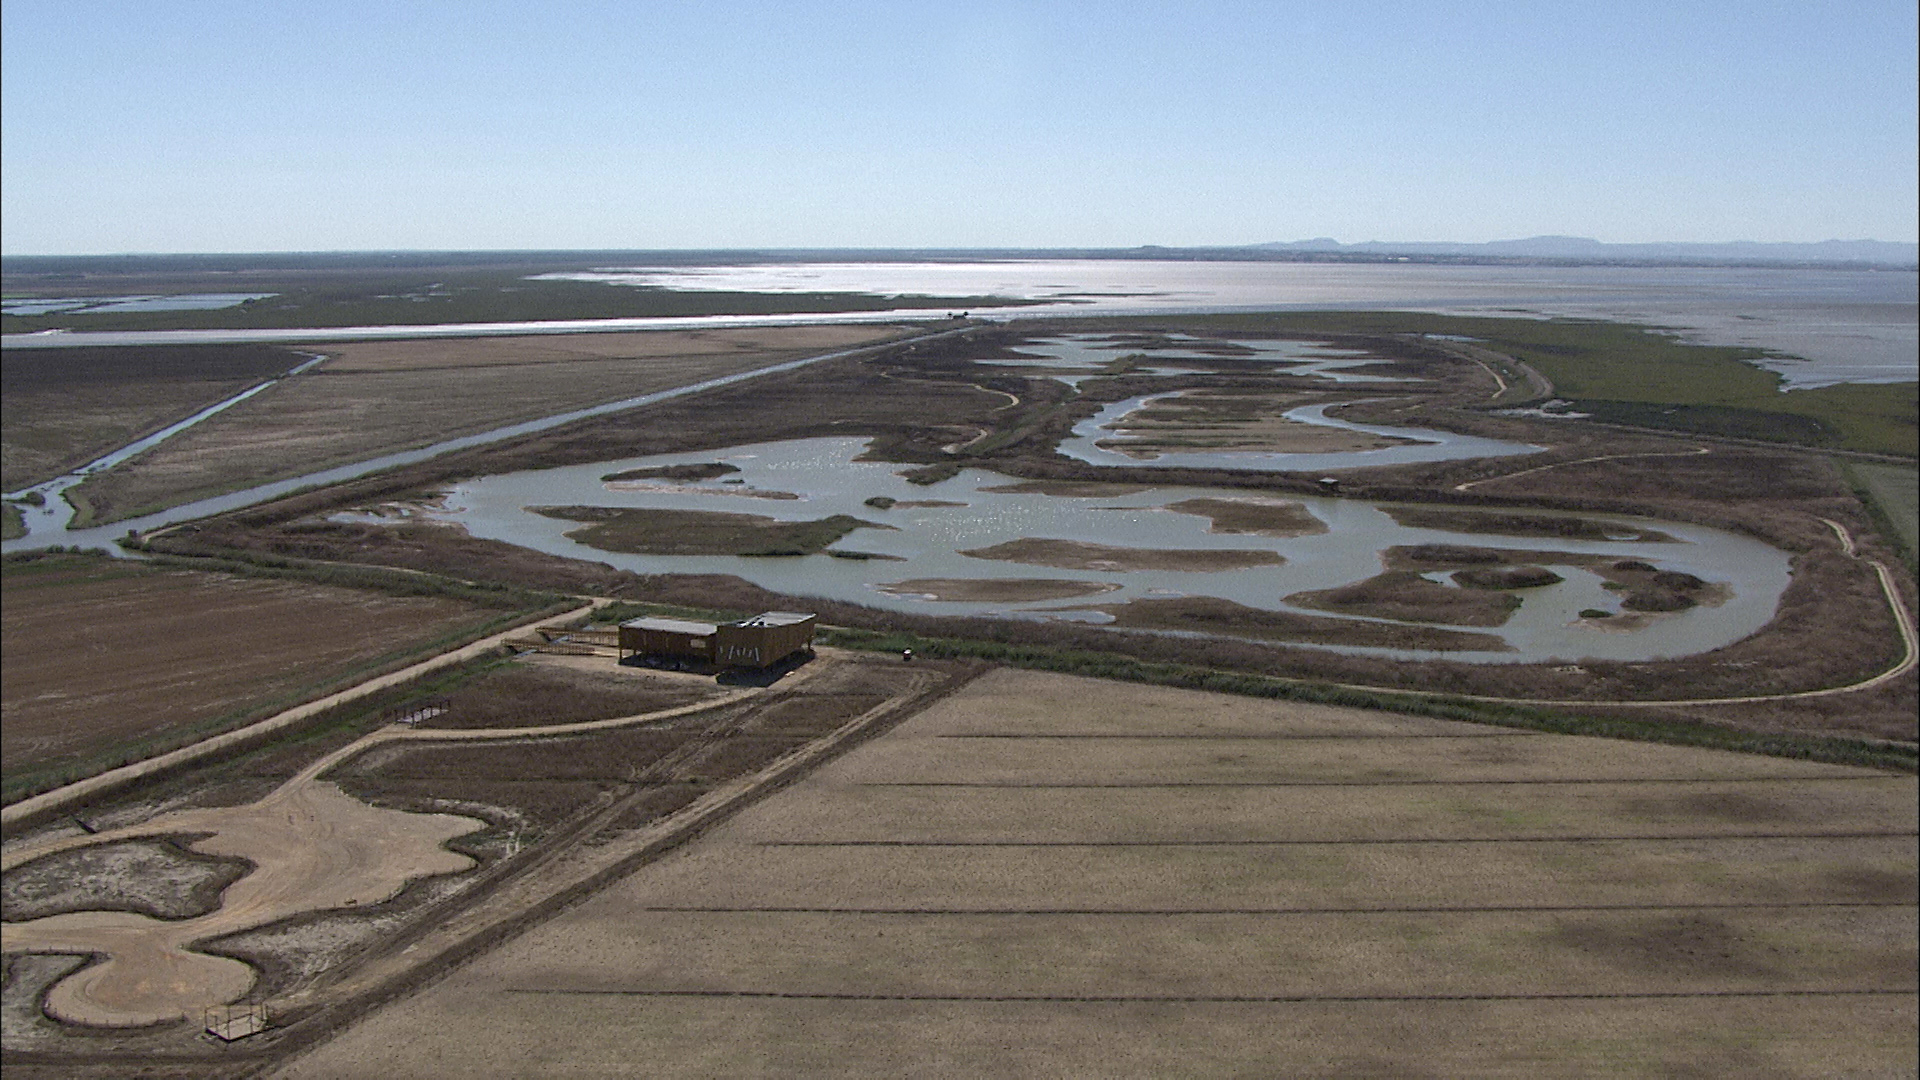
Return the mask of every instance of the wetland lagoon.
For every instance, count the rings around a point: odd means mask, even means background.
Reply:
[[[1387,630],[1410,626],[1427,635],[1423,647],[1327,646],[1382,655],[1495,662],[1664,659],[1712,650],[1747,636],[1770,621],[1789,578],[1788,555],[1757,540],[1704,526],[1603,515],[1540,515],[1537,529],[1508,512],[1473,523],[1468,511],[1442,528],[1401,524],[1393,507],[1354,499],[1268,496],[1198,487],[1028,483],[982,469],[966,469],[935,485],[913,484],[898,463],[859,460],[867,444],[860,438],[818,438],[501,474],[456,484],[427,515],[481,537],[648,574],[729,574],[783,594],[819,597],[914,613],[1068,620],[1146,626],[1129,616],[1169,601],[1224,601],[1250,610]],[[611,520],[620,511],[722,512],[790,523],[853,519],[851,530],[809,555],[650,554],[594,546],[586,507]],[[1550,569],[1546,583],[1500,591],[1519,600],[1496,625],[1338,614],[1300,594],[1342,589],[1399,569],[1398,585],[1429,595],[1460,589],[1461,566],[1489,562]],[[1618,565],[1701,582],[1700,601],[1681,610],[1633,612]]]

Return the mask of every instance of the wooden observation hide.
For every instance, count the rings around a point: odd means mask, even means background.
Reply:
[[[765,668],[811,646],[817,618],[811,613],[767,612],[749,619],[719,626],[715,635],[714,660],[723,667]]]
[[[631,655],[676,659],[712,661],[716,624],[657,617],[643,617],[623,623],[619,627],[618,647],[620,659],[624,660]]]
[[[818,618],[812,613],[768,612],[735,623],[715,624],[648,616],[622,623],[619,628],[619,652],[621,661],[635,655],[651,659],[709,664],[722,668],[766,668],[810,647]]]

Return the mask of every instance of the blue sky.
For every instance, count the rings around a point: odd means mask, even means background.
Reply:
[[[1310,238],[1480,241],[1558,232],[1613,241],[1916,239],[1916,7],[1913,1],[1817,3],[1123,3],[458,3],[332,0],[315,4],[8,0],[0,9],[0,246],[7,254],[372,249],[1206,245]]]

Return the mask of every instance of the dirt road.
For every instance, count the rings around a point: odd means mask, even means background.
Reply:
[[[10,869],[61,851],[149,836],[212,833],[190,846],[203,854],[248,859],[255,869],[224,891],[220,908],[197,919],[166,921],[126,912],[90,911],[7,924],[0,931],[0,948],[7,952],[105,954],[109,958],[56,984],[47,996],[46,1011],[64,1021],[106,1027],[131,1027],[174,1020],[242,997],[254,984],[253,970],[241,962],[190,951],[190,944],[307,912],[382,903],[417,878],[472,869],[475,860],[445,849],[445,842],[487,826],[478,819],[446,814],[420,814],[368,806],[319,777],[329,769],[380,744],[397,741],[475,741],[560,736],[656,722],[716,708],[766,692],[758,687],[676,708],[606,720],[510,729],[422,730],[398,726],[377,731],[315,761],[261,801],[249,805],[178,811],[124,828],[15,846],[0,861],[0,869]],[[831,665],[822,663],[805,673],[810,678]]]
[[[196,761],[291,726],[329,708],[483,654],[526,632],[524,625],[520,625],[327,696],[287,710],[261,721],[152,758],[123,766],[0,808],[0,825],[12,826],[150,775]],[[585,616],[609,601],[595,600],[576,609],[544,620],[559,622]]]

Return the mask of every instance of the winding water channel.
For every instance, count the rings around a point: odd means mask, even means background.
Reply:
[[[897,464],[859,461],[865,441],[827,437],[495,475],[454,486],[437,517],[462,525],[472,534],[567,557],[596,560],[641,573],[734,574],[771,590],[920,613],[1106,621],[1107,616],[1085,606],[1154,597],[1211,596],[1266,610],[1297,610],[1281,598],[1294,592],[1339,586],[1380,573],[1380,551],[1394,545],[1445,543],[1638,559],[1727,586],[1733,595],[1722,605],[1656,617],[1638,629],[1625,630],[1577,617],[1582,609],[1620,610],[1619,597],[1588,570],[1556,566],[1564,582],[1527,591],[1522,608],[1502,627],[1486,629],[1514,651],[1438,652],[1354,649],[1415,659],[1444,656],[1487,662],[1598,658],[1639,659],[1685,655],[1719,647],[1754,632],[1770,620],[1788,580],[1787,554],[1750,538],[1700,526],[1591,515],[1620,524],[1623,536],[1637,524],[1669,534],[1673,541],[1583,541],[1476,535],[1401,526],[1378,505],[1359,500],[1309,497],[1295,500],[1327,527],[1326,533],[1290,538],[1209,532],[1209,519],[1167,508],[1190,498],[1263,498],[1219,489],[1163,487],[1128,494],[1075,497],[990,490],[1011,484],[1009,477],[973,468],[930,488],[907,482]],[[845,514],[885,527],[858,529],[835,546],[888,558],[659,556],[612,553],[577,543],[563,535],[581,525],[529,512],[533,505],[581,505],[751,513],[789,522]],[[1284,565],[1212,572],[1071,570],[975,558],[958,553],[1025,538],[1063,539],[1145,549],[1266,550],[1282,556]],[[881,590],[888,583],[928,578],[1034,578],[1095,583],[1109,590],[1076,602],[989,603],[933,600]],[[721,480],[661,482],[605,481],[613,471],[715,461],[740,469]],[[878,509],[865,502],[875,496],[910,502],[952,503]]]
[[[456,451],[542,431],[582,419],[617,412],[774,373],[794,369],[861,352],[866,347],[818,355],[502,427],[364,461],[260,485],[103,526],[75,529],[68,528],[74,512],[63,493],[93,474],[121,464],[195,424],[321,362],[318,356],[284,375],[251,388],[67,474],[8,495],[9,500],[40,492],[41,505],[19,505],[28,534],[0,545],[0,551],[30,550],[58,545],[101,550],[120,556],[126,553],[114,543],[131,532],[142,532],[247,507],[303,489],[338,483],[394,467],[416,463]]]
[[[1697,526],[1586,515],[1619,524],[1618,536],[1654,528],[1672,540],[1566,540],[1461,533],[1401,525],[1379,505],[1352,499],[1296,499],[1326,531],[1291,537],[1212,532],[1209,518],[1171,508],[1187,499],[1276,500],[1243,492],[1189,487],[1158,487],[1081,497],[1007,490],[1009,477],[974,468],[932,487],[909,484],[896,464],[860,461],[864,439],[825,438],[621,460],[484,477],[457,485],[433,514],[480,536],[643,573],[729,573],[780,593],[828,598],[901,611],[1098,622],[1114,619],[1103,607],[1137,600],[1210,596],[1259,610],[1310,613],[1284,599],[1295,593],[1344,586],[1379,574],[1387,547],[1438,543],[1638,560],[1701,578],[1726,595],[1722,602],[1642,619],[1593,619],[1581,612],[1621,612],[1620,596],[1592,571],[1543,557],[1565,580],[1524,591],[1520,608],[1502,626],[1474,628],[1488,647],[1457,650],[1343,648],[1411,659],[1441,657],[1488,662],[1662,658],[1707,651],[1753,633],[1770,620],[1789,578],[1786,554],[1750,538]],[[72,531],[62,491],[273,385],[270,380],[56,480],[38,486],[46,505],[26,508],[30,534],[4,545],[10,551],[59,543],[108,549],[119,536],[247,506],[287,493],[861,351],[856,348],[526,422],[242,491],[105,527]],[[860,557],[651,556],[606,552],[566,538],[580,524],[531,513],[537,505],[746,512],[791,522],[844,514],[873,524],[842,539],[837,549]],[[1337,402],[1300,406],[1283,414],[1288,421],[1404,440],[1382,448],[1316,454],[1236,450],[1126,454],[1098,445],[1126,415],[1170,395],[1144,395],[1113,404],[1077,427],[1060,451],[1093,464],[1313,471],[1533,453],[1540,447],[1431,430],[1351,423],[1324,415]],[[1099,376],[1124,355],[1133,376],[1188,374],[1224,356],[1338,384],[1398,379],[1349,370],[1381,359],[1297,342],[1240,343],[1206,352],[1196,340],[1145,344],[1089,335],[1035,340],[1021,348],[1029,357],[994,362],[1037,369],[1070,383]],[[968,556],[964,551],[1036,538],[1157,551],[1255,551],[1269,563],[1234,570],[1066,569]],[[923,581],[1017,582],[1051,592],[1052,599],[994,602],[945,598],[912,584]],[[739,471],[704,481],[606,481],[611,472],[719,460]],[[1427,580],[1456,588],[1443,572]],[[1343,613],[1360,623],[1388,621]]]

